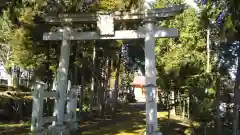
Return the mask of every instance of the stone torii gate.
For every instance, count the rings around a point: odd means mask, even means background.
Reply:
[[[145,45],[145,63],[146,91],[146,135],[157,135],[158,126],[157,121],[156,81],[155,56],[154,50],[155,46],[155,38],[169,38],[178,36],[178,30],[174,28],[169,28],[157,27],[155,24],[156,21],[163,20],[168,18],[174,16],[184,10],[185,5],[180,5],[173,7],[165,8],[148,10],[143,12],[129,13],[123,12],[125,13],[116,12],[111,14],[107,13],[96,13],[98,14],[88,13],[73,14],[69,15],[67,14],[62,14],[58,16],[47,16],[45,20],[50,23],[77,22],[97,22],[99,30],[98,32],[76,32],[72,31],[70,27],[65,27],[58,32],[54,32],[44,33],[43,38],[45,40],[62,40],[60,58],[57,77],[56,93],[58,97],[55,102],[55,106],[54,115],[56,116],[56,120],[54,121],[53,125],[58,132],[64,133],[66,129],[64,126],[64,113],[66,94],[67,86],[67,82],[70,52],[70,48],[71,46],[69,41],[74,40],[105,40],[112,39],[116,40],[137,39],[144,39]],[[114,30],[114,23],[117,21],[126,21],[128,20],[142,20],[144,25],[137,30]]]

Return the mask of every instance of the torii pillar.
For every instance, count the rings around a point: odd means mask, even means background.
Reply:
[[[145,40],[145,79],[146,99],[146,135],[158,135],[157,132],[158,128],[157,115],[157,103],[156,98],[157,94],[156,85],[156,73],[155,54],[154,50],[155,46],[155,36],[154,38],[155,30],[155,22],[154,18],[149,18],[143,21],[145,22],[144,26],[146,34]],[[160,132],[159,135],[161,135]]]
[[[158,128],[157,107],[157,100],[156,77],[156,73],[155,50],[154,52],[155,46],[155,35],[161,31],[162,32],[160,37],[164,37],[164,35],[168,35],[172,37],[176,37],[179,35],[170,34],[169,30],[163,31],[164,28],[158,27],[155,25],[157,17],[159,16],[153,15],[153,12],[167,12],[169,13],[178,12],[184,9],[184,7],[180,6],[177,10],[163,9],[151,9],[154,4],[156,0],[144,0],[144,3],[145,17],[143,21],[144,25],[143,27],[145,34],[145,79],[146,99],[146,135],[162,135],[162,133],[158,132]]]
[[[157,94],[156,83],[156,71],[155,52],[155,35],[154,37],[157,28],[155,24],[156,22],[156,17],[149,14],[148,10],[152,8],[153,7],[151,7],[155,0],[150,1],[148,0],[144,0],[145,18],[143,21],[144,25],[143,27],[145,32],[145,38],[144,40],[145,44],[144,48],[145,56],[145,79],[146,99],[146,135],[162,135],[162,133],[158,131],[158,127],[157,108],[157,102],[156,98]]]
[[[56,92],[56,96],[54,112],[54,116],[56,116],[56,119],[49,128],[50,134],[53,135],[55,134],[68,135],[70,131],[69,132],[69,128],[64,124],[64,115],[65,105],[67,97],[68,81],[68,72],[69,66],[70,52],[71,46],[68,39],[68,35],[70,31],[70,28],[66,27],[65,27],[59,31],[63,32],[62,33],[62,41],[61,48],[60,57],[57,76]]]

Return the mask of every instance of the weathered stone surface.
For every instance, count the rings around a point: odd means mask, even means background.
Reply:
[[[70,135],[70,133],[69,129],[65,126],[50,126],[48,131],[48,135]]]

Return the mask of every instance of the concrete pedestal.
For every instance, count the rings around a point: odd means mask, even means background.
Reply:
[[[68,127],[66,126],[60,126],[54,125],[56,126],[49,126],[48,135],[70,135],[70,132]]]

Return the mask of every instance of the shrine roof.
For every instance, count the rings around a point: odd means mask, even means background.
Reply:
[[[133,85],[140,86],[144,86],[145,84],[145,76],[135,76],[133,80],[132,86]]]

